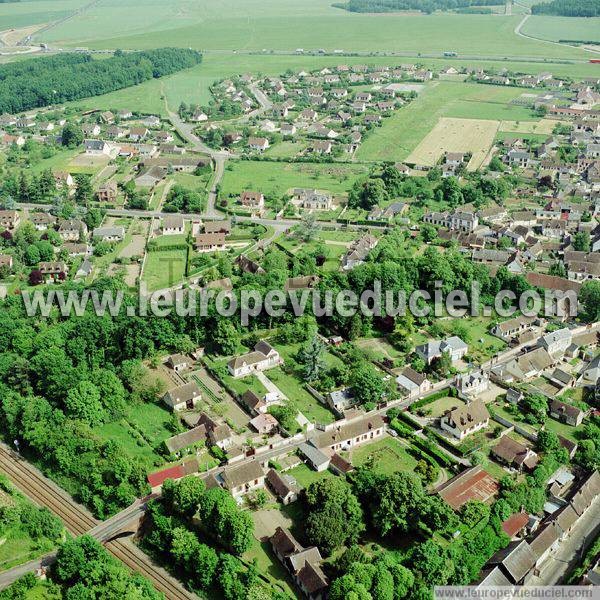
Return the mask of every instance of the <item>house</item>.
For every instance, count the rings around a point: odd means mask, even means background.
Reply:
[[[269,344],[265,341],[261,340],[255,346],[253,351],[230,360],[227,366],[230,373],[233,377],[242,377],[257,371],[261,371],[278,366],[284,362],[278,352]]]
[[[151,188],[157,185],[167,175],[168,169],[165,167],[154,166],[152,167],[145,167],[135,179],[136,186]]]
[[[547,334],[541,337],[539,341],[539,346],[547,350],[548,353],[554,357],[562,356],[572,343],[572,332],[567,328],[563,328]]]
[[[380,415],[372,415],[348,422],[343,425],[334,425],[327,430],[317,434],[315,441],[318,448],[330,450],[336,452],[340,450],[345,450],[380,437],[383,435],[386,427],[384,420]]]
[[[341,263],[344,270],[350,270],[356,266],[364,263],[370,251],[375,248],[379,240],[373,236],[367,234],[358,240],[352,243],[345,255],[343,255]]]
[[[230,220],[220,220],[218,221],[209,221],[204,223],[204,233],[221,233],[225,235],[230,235],[232,226]]]
[[[96,193],[97,199],[102,202],[114,202],[117,197],[118,188],[116,182],[112,180],[104,183],[98,188]]]
[[[182,354],[173,354],[168,357],[166,361],[167,366],[174,370],[174,371],[178,373],[183,371],[190,367],[191,362],[189,358]]]
[[[490,415],[484,403],[478,399],[448,411],[440,418],[440,428],[445,431],[449,432],[452,436],[460,440],[473,433],[488,426]]]
[[[67,242],[62,245],[63,250],[67,251],[69,257],[73,257],[84,256],[92,252],[86,243]]]
[[[185,230],[185,223],[183,217],[180,215],[170,215],[163,218],[162,227],[162,235],[171,235],[184,234]]]
[[[40,262],[37,268],[40,272],[45,283],[50,283],[52,282],[57,283],[65,280],[68,273],[68,267],[63,261],[52,261],[50,262]]]
[[[191,121],[196,122],[203,122],[208,120],[208,116],[204,111],[200,110],[196,110],[193,114],[191,118]]]
[[[88,231],[87,226],[84,222],[77,219],[68,219],[60,222],[58,230],[59,235],[63,241],[81,241],[87,237]]]
[[[486,471],[480,466],[474,466],[465,470],[436,488],[435,493],[437,494],[455,510],[459,510],[463,505],[472,500],[476,500],[487,503],[496,496],[499,491],[499,486],[497,481]]]
[[[100,118],[103,123],[108,124],[112,124],[115,120],[115,115],[110,111],[105,111],[101,113],[100,114]]]
[[[172,132],[168,131],[160,131],[155,134],[155,139],[162,143],[167,143],[174,142],[175,138]]]
[[[229,490],[233,497],[237,499],[244,495],[264,487],[265,483],[265,474],[259,462],[255,461],[250,461],[237,466],[225,469],[221,476],[225,487]]]
[[[504,533],[512,540],[518,537],[525,529],[529,521],[529,515],[523,511],[514,514],[503,521],[501,526]]]
[[[54,180],[58,188],[62,187],[73,188],[75,184],[73,178],[69,172],[65,171],[54,171],[53,174]]]
[[[241,400],[245,406],[249,409],[250,413],[254,415],[266,413],[268,407],[265,399],[262,399],[251,390],[247,389],[241,396]]]
[[[302,442],[298,448],[299,451],[310,464],[315,471],[320,472],[326,471],[330,463],[330,457],[323,452],[312,443]]]
[[[495,459],[504,464],[519,471],[524,470],[531,472],[537,465],[539,460],[538,456],[534,451],[506,435],[504,435],[498,444],[491,449],[491,453]]]
[[[14,210],[0,210],[0,227],[9,230],[13,230],[19,225],[20,221],[20,216],[18,212]]]
[[[210,445],[219,447],[223,450],[230,448],[233,444],[232,432],[229,426],[225,423],[219,423],[215,421],[203,412],[194,426],[200,426],[205,428],[207,439]]]
[[[121,127],[115,126],[111,126],[106,131],[106,136],[110,139],[118,139],[122,138],[126,136],[129,131]]]
[[[84,141],[84,150],[87,155],[100,156],[109,156],[111,152],[111,146],[106,142],[102,140],[88,139]]]
[[[320,154],[330,154],[333,147],[332,141],[327,140],[318,140],[313,142],[310,148],[313,153]]]
[[[503,340],[509,342],[514,337],[530,329],[535,319],[534,317],[519,316],[499,323],[491,329],[491,333]]]
[[[484,392],[489,386],[489,374],[481,369],[477,369],[465,374],[458,375],[454,384],[459,393],[465,396],[474,396]]]
[[[583,371],[583,381],[588,387],[597,385],[600,381],[600,355],[598,355],[587,364]]]
[[[296,584],[301,590],[305,597],[311,600],[324,600],[326,596],[328,581],[320,566],[322,560],[318,547],[303,548],[292,535],[289,531],[278,526],[270,540],[273,551],[279,560],[290,573]]]
[[[116,242],[124,240],[125,231],[123,227],[118,226],[116,227],[103,227],[95,228],[92,235],[94,240],[99,240],[105,242]]]
[[[186,409],[193,409],[201,398],[201,392],[196,382],[190,382],[170,390],[163,396],[163,401],[175,411],[178,411]]]
[[[302,208],[312,210],[330,210],[332,207],[332,196],[328,192],[320,191],[315,189],[295,188],[292,193],[292,202],[296,205]]]
[[[255,209],[262,210],[264,207],[264,195],[260,192],[247,191],[243,191],[240,196],[240,202],[243,206],[251,209]]]
[[[129,139],[135,142],[139,142],[145,139],[149,134],[149,130],[145,127],[132,127],[129,132]]]
[[[288,278],[284,286],[284,291],[289,292],[299,290],[311,289],[315,289],[320,280],[319,276],[315,275],[309,275],[305,276],[301,276]]]
[[[259,434],[266,435],[270,434],[277,430],[279,424],[276,418],[272,415],[268,413],[261,413],[249,421],[250,424]]]
[[[352,389],[347,387],[330,392],[327,398],[327,402],[332,409],[341,415],[346,410],[356,405],[357,401]]]
[[[14,262],[12,255],[0,254],[0,273],[6,273],[7,269],[9,272],[13,267]]]
[[[468,345],[457,336],[452,336],[442,341],[432,341],[416,347],[415,351],[429,366],[434,359],[441,357],[444,352],[448,352],[453,363],[463,358],[468,353]]]
[[[553,357],[543,348],[537,348],[510,360],[506,363],[497,366],[492,368],[491,372],[494,377],[505,383],[509,384],[517,381],[524,381],[535,377],[556,363],[557,359]]]
[[[285,505],[287,505],[297,500],[299,491],[298,487],[291,477],[279,474],[276,470],[271,469],[267,472],[266,479],[268,485],[276,495],[279,500]]]
[[[431,212],[424,215],[423,220],[424,222],[439,226],[446,227],[451,230],[457,230],[469,233],[473,232],[479,226],[479,217],[474,213],[463,211],[457,211],[451,214],[446,212],[439,213],[437,212]]]
[[[166,439],[164,443],[169,454],[177,454],[182,450],[196,444],[204,444],[206,440],[206,430],[202,427],[194,427],[194,428]]]
[[[204,233],[196,235],[194,242],[194,247],[196,251],[201,253],[208,252],[221,251],[225,249],[225,235],[222,233]]]
[[[497,566],[512,584],[520,584],[528,573],[532,570],[536,562],[537,558],[527,542],[524,540],[518,540],[510,542],[508,546],[494,554],[487,565]]]
[[[555,522],[550,522],[543,525],[538,530],[534,538],[528,542],[530,547],[536,558],[535,567],[538,568],[551,554],[557,550],[560,544],[561,536],[561,530]]]
[[[41,212],[39,213],[34,213],[30,214],[29,219],[37,231],[46,231],[50,227],[54,226],[57,220],[57,218],[49,213]]]
[[[296,134],[297,130],[296,126],[293,124],[286,123],[282,123],[280,129],[282,136],[293,136]]]
[[[250,149],[258,151],[263,152],[269,148],[270,144],[268,139],[260,137],[250,137],[248,140],[248,145]]]
[[[82,131],[85,136],[97,136],[101,133],[101,129],[99,125],[94,123],[95,124],[84,124],[80,127]]]
[[[577,407],[572,405],[567,404],[556,399],[552,399],[549,408],[549,416],[561,422],[577,427],[582,423],[586,413]]]
[[[419,396],[429,391],[432,387],[432,383],[427,379],[426,375],[417,372],[411,367],[409,366],[404,368],[402,372],[396,377],[396,382],[401,392],[402,392],[410,398]]]
[[[514,405],[518,405],[525,397],[524,393],[520,391],[513,388],[508,388],[506,395],[506,401]]]

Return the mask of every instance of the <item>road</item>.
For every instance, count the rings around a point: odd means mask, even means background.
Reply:
[[[194,600],[197,596],[185,590],[183,586],[130,541],[125,539],[112,539],[133,522],[137,524],[138,518],[143,515],[146,509],[146,500],[138,500],[131,506],[104,522],[99,521],[84,507],[73,500],[67,493],[46,477],[36,468],[4,444],[0,444],[0,471],[4,473],[19,490],[39,506],[45,506],[61,519],[70,534],[77,537],[87,532],[103,543],[109,552],[124,563],[129,569],[140,573],[149,579],[157,590],[163,593],[170,600]],[[4,588],[24,574],[50,564],[55,560],[55,554],[51,553],[41,558],[16,567],[0,574],[0,589]]]

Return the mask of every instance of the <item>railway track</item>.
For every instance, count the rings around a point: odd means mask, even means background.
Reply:
[[[36,469],[25,460],[4,447],[0,447],[0,468],[22,492],[40,506],[46,506],[62,520],[69,533],[76,536],[82,535],[100,523],[88,513],[84,507],[78,505],[65,493],[56,486],[51,485]]]
[[[80,536],[102,526],[102,522],[94,518],[86,508],[74,502],[70,496],[47,478],[32,465],[4,444],[0,444],[0,472],[4,473],[18,489],[38,506],[45,506],[61,519],[68,531],[74,536]],[[139,573],[148,579],[158,591],[162,592],[168,600],[194,600],[198,597],[184,589],[182,585],[159,566],[155,565],[148,556],[127,540],[114,540],[105,544],[106,549],[115,557],[120,560],[131,570]]]

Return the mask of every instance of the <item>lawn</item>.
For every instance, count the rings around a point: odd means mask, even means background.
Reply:
[[[369,170],[367,166],[354,164],[284,163],[245,161],[238,161],[227,167],[221,184],[221,195],[225,197],[232,195],[237,197],[243,190],[261,190],[266,196],[279,197],[285,194],[292,188],[301,187],[327,190],[335,194],[346,194],[359,177],[368,175]]]
[[[183,250],[161,250],[148,252],[144,266],[142,281],[146,284],[148,291],[154,291],[167,288],[182,280],[185,274],[187,251]]]
[[[407,106],[397,111],[378,128],[371,133],[360,147],[356,155],[358,159],[370,161],[385,160],[404,160],[435,127],[442,117],[507,121],[536,120],[530,108],[508,104],[521,94],[522,89],[471,83],[436,81],[427,85],[422,93]]]
[[[441,416],[447,411],[465,404],[463,401],[458,398],[449,396],[445,396],[431,403],[416,409],[414,412],[419,412],[421,411],[428,416],[433,418],[437,418]]]
[[[335,476],[328,470],[318,472],[312,469],[305,464],[302,464],[286,472],[286,474],[294,478],[301,487],[304,488],[308,487],[313,482]]]
[[[9,519],[3,519],[0,525],[0,571],[6,570],[42,555],[53,549],[55,545],[53,541],[43,536],[37,540],[31,537],[18,516],[14,521]],[[6,477],[3,473],[0,477],[0,507],[4,513],[4,509],[14,507],[17,511],[21,508],[31,504],[28,499],[19,492]]]
[[[386,437],[373,443],[362,445],[351,451],[350,456],[352,464],[356,466],[360,466],[366,464],[372,465],[373,470],[382,474],[389,475],[400,471],[413,472],[418,462],[408,451],[407,446],[397,439],[392,437]]]

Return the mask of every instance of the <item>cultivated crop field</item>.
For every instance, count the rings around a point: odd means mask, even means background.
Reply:
[[[405,160],[433,129],[441,118],[449,118],[492,120],[539,120],[529,108],[509,103],[523,92],[519,89],[498,86],[445,81],[437,81],[428,85],[419,97],[384,121],[382,126],[371,133],[361,146],[356,155],[359,160],[371,161],[388,160]]]
[[[472,171],[477,170],[483,163],[493,144],[498,127],[498,121],[470,119],[441,118],[434,128],[411,154],[407,159],[407,163],[428,166],[434,166],[446,152],[472,152],[472,157],[467,168]]]
[[[522,28],[522,34],[546,40],[557,41],[561,40],[582,41],[595,41],[600,43],[600,18],[590,18],[543,16],[530,16]]]
[[[538,122],[532,121],[501,121],[498,131],[501,132],[505,132],[531,134],[538,134],[551,135],[554,129],[561,121],[550,119],[543,119]]]

